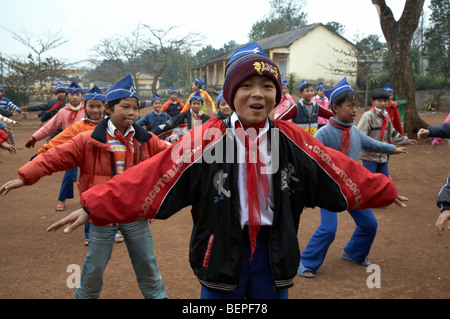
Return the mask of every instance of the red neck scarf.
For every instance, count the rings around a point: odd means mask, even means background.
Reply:
[[[132,146],[130,141],[133,134],[129,133],[126,137],[126,138],[116,129],[114,132],[115,136],[121,143],[125,144],[126,148],[126,158],[124,167],[124,171],[129,168],[133,165],[133,151]]]
[[[381,128],[380,137],[380,141],[382,141],[383,137],[387,124],[387,119],[385,115],[381,112],[375,109],[380,116],[382,116],[383,120],[383,122]]]
[[[343,134],[341,144],[341,152],[345,154],[350,150],[351,144],[351,139],[350,130],[352,126],[346,127],[339,125],[330,120],[329,123],[334,126],[338,128],[343,130]]]
[[[246,166],[247,180],[248,202],[248,214],[249,234],[251,246],[251,256],[249,260],[252,260],[253,254],[256,247],[256,240],[261,224],[261,216],[259,198],[259,191],[263,194],[266,206],[266,211],[268,208],[268,201],[270,189],[268,178],[266,174],[261,174],[264,165],[260,160],[258,145],[264,138],[257,139],[257,129],[264,126],[265,121],[262,122],[262,126],[258,124],[254,126],[246,126],[256,128],[248,131],[252,136],[248,136],[243,130],[239,121],[236,121],[236,133],[239,139],[244,142],[246,150]],[[256,160],[253,153],[256,152]]]
[[[387,125],[387,120],[386,116],[384,116],[383,112],[378,111],[378,109],[373,106],[372,105],[371,109],[375,109],[376,112],[383,118],[383,122],[381,128],[380,136],[380,140],[381,142]]]

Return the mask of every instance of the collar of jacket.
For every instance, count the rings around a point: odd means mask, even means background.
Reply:
[[[229,118],[222,119],[218,118],[224,122],[226,128],[231,128],[231,122],[230,120],[231,116],[227,117]],[[275,127],[274,122],[274,121],[269,118],[267,118],[269,122],[269,129]]]
[[[98,124],[95,128],[91,136],[91,138],[92,138],[102,143],[106,144],[107,141],[106,136],[108,122],[111,118],[107,117]],[[152,135],[146,130],[140,126],[135,123],[133,123],[133,128],[134,126],[135,133],[133,138],[137,140],[140,144],[144,144],[152,138]]]

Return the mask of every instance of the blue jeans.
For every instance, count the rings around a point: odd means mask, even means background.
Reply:
[[[144,220],[125,224],[119,224],[115,226],[97,226],[91,223],[89,234],[89,250],[85,258],[80,283],[80,287],[76,289],[74,298],[78,299],[99,298],[103,283],[103,274],[106,266],[111,256],[116,232],[120,229],[127,247],[128,251],[136,276],[138,284],[144,297],[150,299],[162,299],[167,297],[162,278],[156,262],[156,258],[153,251],[153,243],[148,221]]]
[[[389,177],[388,164],[388,162],[383,163],[379,163],[368,161],[363,160],[363,166],[367,169],[372,173],[381,173],[388,177]]]
[[[65,171],[65,173],[61,184],[60,193],[58,199],[60,201],[64,201],[69,198],[74,198],[74,190],[73,183],[76,182],[77,178],[78,170],[78,166],[73,168]]]
[[[324,261],[328,249],[334,240],[337,228],[338,218],[337,213],[320,208],[321,218],[321,224],[311,238],[305,249],[301,255],[301,263],[306,267],[310,269],[315,273]],[[361,210],[348,210],[356,224],[356,228],[351,238],[344,249],[345,253],[357,263],[363,263],[369,252],[376,235],[378,223],[371,209],[363,209]]]

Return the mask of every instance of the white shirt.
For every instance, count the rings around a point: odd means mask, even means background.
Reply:
[[[248,224],[248,196],[247,183],[246,158],[246,150],[244,144],[236,134],[235,129],[235,122],[239,120],[237,115],[234,111],[230,118],[231,128],[236,140],[237,146],[238,174],[238,189],[240,197],[239,201],[241,228]],[[272,174],[267,174],[270,190],[268,202],[268,209],[266,210],[265,200],[260,190],[258,190],[259,196],[259,201],[261,217],[261,226],[271,226],[273,221],[274,198],[272,184]],[[258,147],[261,160],[266,166],[270,166],[271,160],[270,144],[268,138],[264,138]],[[269,122],[266,121],[265,125],[259,132],[257,139],[259,139],[269,131]],[[240,127],[243,127],[242,122]]]
[[[115,132],[116,128],[117,129],[111,120],[109,120],[108,123],[107,129],[107,133],[111,135],[113,137],[115,137],[114,131]],[[130,132],[134,137],[135,130],[133,126],[130,126],[125,133],[124,137],[126,137]]]

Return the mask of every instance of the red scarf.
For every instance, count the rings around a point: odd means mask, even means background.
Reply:
[[[126,158],[124,166],[124,171],[129,168],[133,165],[133,151],[132,146],[130,141],[133,134],[129,133],[126,137],[126,138],[116,129],[114,132],[115,136],[121,143],[125,144],[126,148]]]
[[[381,128],[380,136],[380,140],[381,142],[387,125],[387,119],[385,115],[384,117],[384,114],[376,109],[375,106],[372,106],[371,109],[375,109],[376,112],[382,116],[383,120],[383,122]]]
[[[383,137],[387,124],[387,120],[386,115],[385,117],[383,113],[376,110],[380,115],[381,117],[382,115],[383,121],[381,128],[380,137],[380,141],[382,141]]]
[[[343,130],[343,134],[341,144],[341,152],[345,154],[350,150],[351,144],[351,137],[350,130],[352,126],[346,127],[341,126],[335,123],[331,120],[330,119],[329,123],[337,128],[338,128]]]
[[[58,102],[53,105],[55,106],[53,106],[48,110],[45,112],[51,112],[55,110],[59,107],[65,102],[63,101],[58,101]]]
[[[258,144],[261,142],[262,138],[258,139],[255,133],[261,127],[266,123],[263,120],[262,125],[250,126],[256,129],[248,131],[253,135],[249,137],[243,130],[239,121],[236,121],[236,133],[240,140],[243,141],[246,149],[246,164],[247,180],[248,202],[249,234],[251,246],[251,256],[249,260],[251,261],[256,247],[256,241],[261,224],[261,216],[259,198],[259,190],[263,194],[266,205],[266,211],[268,208],[268,201],[270,189],[268,178],[266,174],[260,174],[264,165],[260,162]],[[256,161],[252,151],[252,150],[256,150]]]

